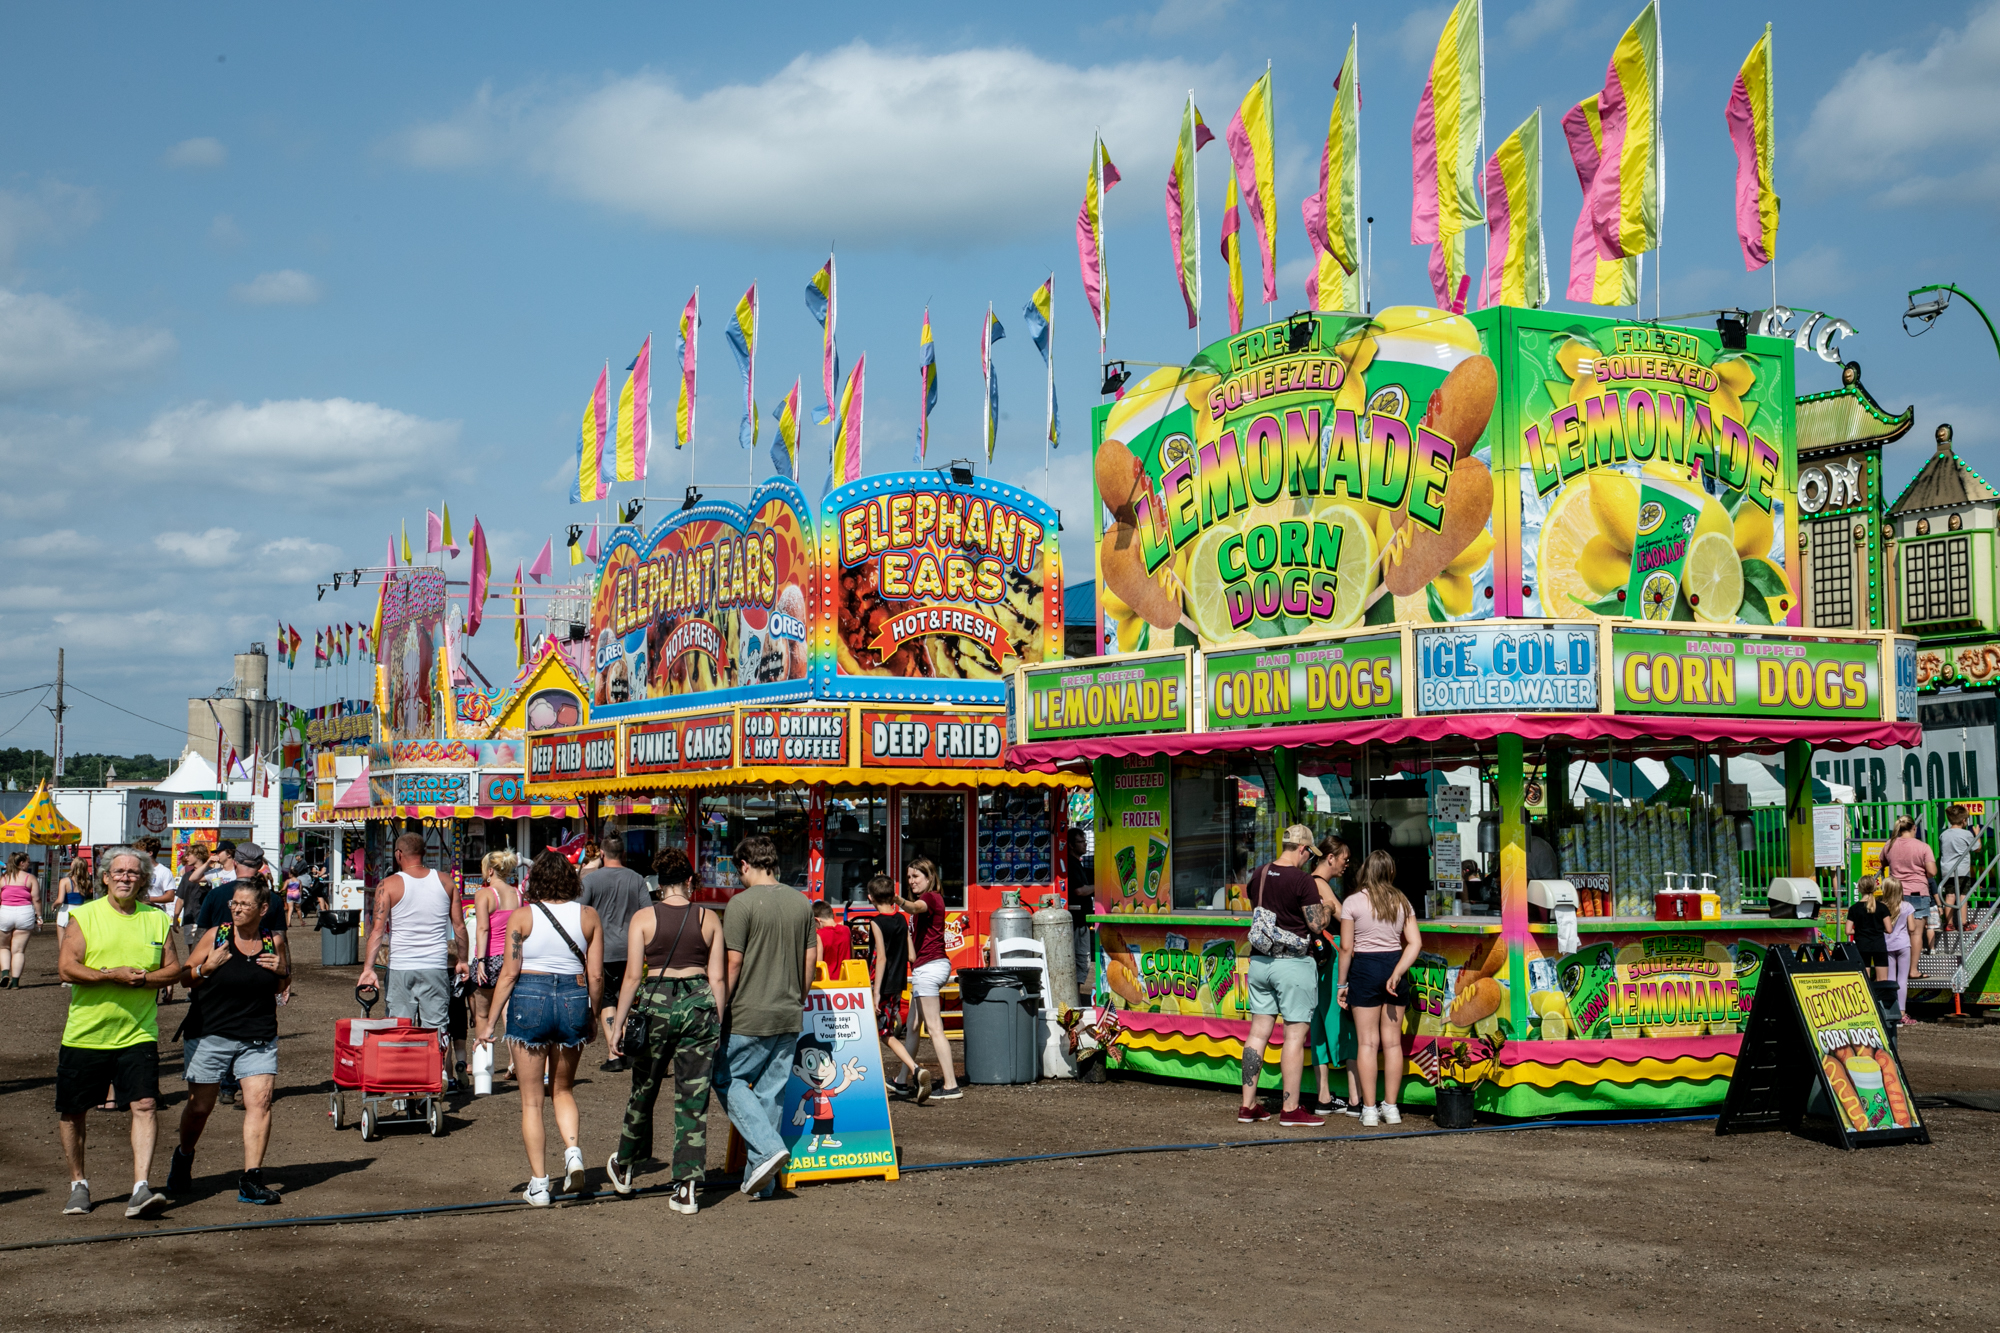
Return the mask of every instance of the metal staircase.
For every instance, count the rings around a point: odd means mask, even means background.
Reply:
[[[1995,901],[1995,872],[2000,869],[2000,857],[1991,858],[1967,895],[1966,930],[1940,930],[1935,947],[1913,965],[1909,985],[1911,990],[1948,990],[1960,998],[2000,946],[2000,931],[1993,928],[2000,917],[2000,902]]]

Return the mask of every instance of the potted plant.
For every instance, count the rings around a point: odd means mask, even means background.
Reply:
[[[1435,1123],[1439,1128],[1460,1129],[1472,1127],[1476,1117],[1475,1095],[1479,1086],[1493,1078],[1500,1068],[1499,1056],[1505,1041],[1496,1035],[1490,1038],[1477,1037],[1436,1042],[1426,1051],[1432,1058],[1425,1062],[1426,1073],[1433,1073],[1431,1081],[1436,1089]]]

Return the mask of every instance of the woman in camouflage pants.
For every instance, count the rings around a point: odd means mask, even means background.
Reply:
[[[633,915],[628,926],[628,961],[645,960],[644,968],[627,965],[612,1028],[612,1055],[629,1057],[633,1063],[633,1089],[626,1111],[620,1145],[606,1166],[610,1182],[619,1195],[632,1192],[634,1164],[652,1155],[654,1108],[663,1083],[670,1074],[674,1083],[674,1144],[670,1208],[689,1215],[699,1211],[697,1192],[706,1168],[706,1116],[713,1065],[727,993],[722,924],[718,915],[691,903],[692,868],[681,850],[663,850],[653,862],[664,900]],[[627,1016],[641,1017],[648,1028],[643,1049],[623,1049]]]

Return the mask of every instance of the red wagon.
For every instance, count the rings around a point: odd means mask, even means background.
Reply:
[[[434,1137],[444,1135],[443,1061],[438,1029],[415,1026],[412,1019],[339,1018],[337,1022],[333,1075],[335,1090],[329,1094],[329,1113],[336,1131],[346,1124],[345,1090],[360,1092],[360,1129],[363,1140],[375,1140],[386,1106],[411,1116],[409,1123],[424,1123]]]

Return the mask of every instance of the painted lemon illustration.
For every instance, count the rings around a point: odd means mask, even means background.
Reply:
[[[1659,502],[1649,501],[1642,504],[1638,509],[1635,528],[1636,534],[1640,536],[1646,536],[1658,529],[1665,517],[1665,508]]]
[[[1673,613],[1678,587],[1671,573],[1661,569],[1647,576],[1641,587],[1640,617],[1650,620],[1668,620]]]
[[[1635,546],[1639,498],[1638,484],[1631,478],[1615,471],[1598,471],[1590,474],[1588,478],[1592,508],[1601,532],[1610,543],[1628,554]]]
[[[1225,542],[1241,536],[1244,515],[1240,514],[1214,525],[1200,534],[1188,551],[1189,576],[1185,604],[1187,612],[1204,644],[1214,646],[1249,640],[1255,637],[1248,629],[1238,630],[1232,626],[1225,590],[1228,584],[1220,572],[1220,552]]]
[[[1374,581],[1377,546],[1369,523],[1356,508],[1340,501],[1322,501],[1313,512],[1314,521],[1338,527],[1343,534],[1335,573],[1337,578],[1333,611],[1325,621],[1316,623],[1314,628],[1345,629],[1359,622]]]
[[[1175,433],[1162,442],[1160,453],[1160,466],[1163,474],[1182,464],[1191,462],[1193,454],[1192,442],[1186,435]]]
[[[1697,534],[1690,544],[1683,570],[1682,589],[1697,620],[1714,623],[1732,623],[1744,598],[1744,582],[1742,564],[1729,533],[1708,532]]]
[[[1399,385],[1389,385],[1378,391],[1368,401],[1368,412],[1375,414],[1384,414],[1405,419],[1407,418],[1408,401],[1404,388]]]
[[[1581,572],[1584,550],[1592,538],[1599,536],[1598,522],[1591,503],[1592,487],[1574,485],[1563,488],[1553,502],[1543,524],[1536,557],[1543,613],[1552,616],[1574,616],[1601,596],[1594,590]]]

